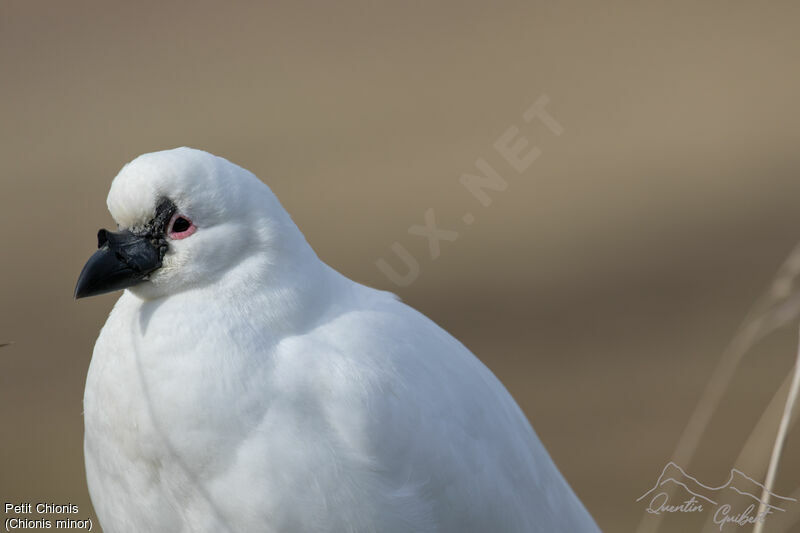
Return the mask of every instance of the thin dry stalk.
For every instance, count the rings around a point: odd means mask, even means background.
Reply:
[[[781,267],[769,289],[757,301],[739,328],[733,339],[723,354],[681,436],[671,459],[676,464],[687,467],[693,456],[706,429],[741,361],[754,345],[771,333],[795,320],[800,314],[800,292],[794,287],[800,275],[800,244],[795,248]],[[636,533],[654,533],[659,527],[664,514],[654,515],[645,513],[637,528]],[[669,498],[672,494],[675,486],[665,487]]]
[[[785,377],[783,381],[762,413],[733,464],[734,467],[743,472],[762,472],[767,470],[770,454],[774,441],[770,436],[773,429],[778,427],[785,405],[785,401],[792,382],[793,375],[789,373]],[[719,533],[719,527],[714,521],[714,515],[709,513],[702,529],[703,533]],[[770,516],[770,529],[774,528],[777,521],[775,516]],[[798,413],[795,411],[790,422],[790,430],[796,421]],[[786,513],[782,513],[780,518],[786,518]]]
[[[759,507],[759,514],[763,513],[769,503],[772,489],[773,489],[783,448],[789,429],[793,411],[800,393],[800,341],[798,345],[797,359],[794,366],[794,372],[792,382],[788,393],[784,411],[778,431],[772,453],[765,483],[764,489],[761,496],[761,503]],[[755,524],[753,533],[762,533],[764,522],[763,520]]]

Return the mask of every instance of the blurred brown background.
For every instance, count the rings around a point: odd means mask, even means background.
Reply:
[[[0,6],[0,245],[0,339],[16,342],[0,351],[0,501],[78,503],[82,516],[92,513],[83,472],[81,400],[92,344],[117,295],[75,302],[71,293],[82,264],[94,249],[96,229],[113,224],[104,206],[110,181],[123,164],[140,153],[184,145],[210,150],[255,172],[272,187],[323,260],[359,282],[396,292],[458,337],[495,371],[519,401],[563,472],[605,531],[633,531],[645,509],[634,500],[655,483],[728,340],[800,236],[800,127],[798,123],[800,6],[795,3],[686,2],[657,4],[416,2],[372,3],[136,3],[11,1]],[[710,484],[721,484],[759,415],[792,365],[796,334],[788,329],[763,342],[743,363],[688,471]],[[507,192],[491,192],[493,203],[484,208],[457,181],[483,156],[510,182]],[[491,146],[511,126],[516,126],[543,155],[522,175],[512,171]],[[407,288],[395,287],[374,264],[382,256],[400,268],[389,247],[397,240],[419,260],[421,276]],[[406,232],[434,207],[438,226],[461,232],[456,242],[443,242],[441,258],[430,260],[426,240]],[[792,432],[775,491],[788,495],[800,485],[799,431]],[[550,97],[549,110],[566,130],[560,137],[520,116],[543,93]],[[467,211],[476,217],[471,227],[460,220]],[[667,516],[663,530],[680,530]],[[763,470],[746,473],[763,481]]]

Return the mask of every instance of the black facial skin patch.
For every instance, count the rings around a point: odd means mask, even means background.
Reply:
[[[165,197],[160,199],[156,207],[155,216],[142,227],[131,228],[130,232],[137,236],[145,238],[159,251],[159,264],[162,260],[168,249],[168,245],[166,237],[167,227],[172,217],[177,211],[177,206],[170,199]],[[100,233],[98,233],[98,247],[103,246],[100,242]]]

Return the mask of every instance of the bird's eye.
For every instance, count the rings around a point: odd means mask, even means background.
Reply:
[[[174,240],[179,240],[190,236],[196,231],[196,227],[189,218],[184,215],[176,213],[172,218],[169,224],[167,233],[169,237]]]
[[[178,217],[175,221],[172,228],[174,232],[182,232],[187,230],[192,224],[186,219],[182,217]]]

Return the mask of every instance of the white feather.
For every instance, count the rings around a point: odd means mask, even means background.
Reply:
[[[105,532],[317,532],[346,533],[445,532],[449,533],[597,531],[597,527],[557,469],[516,403],[493,374],[456,339],[390,294],[370,289],[347,279],[319,260],[268,187],[248,172],[220,158],[197,150],[181,149],[142,156],[125,167],[113,183],[107,205],[121,227],[135,227],[152,217],[158,197],[170,197],[199,227],[192,237],[170,243],[164,266],[147,282],[123,293],[96,341],[84,398],[86,467],[92,501]]]

